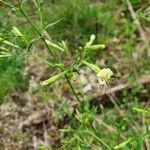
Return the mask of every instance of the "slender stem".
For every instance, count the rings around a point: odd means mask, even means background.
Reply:
[[[4,3],[6,5],[11,7],[12,9],[14,6],[2,0],[0,0],[0,2]]]
[[[51,50],[48,45],[45,41],[44,37],[42,35],[34,25],[25,13],[21,7],[20,6],[20,10],[22,14],[27,20],[31,25],[33,28],[41,38],[44,43],[52,56],[54,58],[55,62],[58,62],[55,56]]]
[[[90,136],[93,136],[95,138],[104,146],[109,150],[112,150],[110,146],[108,145],[100,138],[95,134],[91,133],[93,132],[87,131],[86,130],[84,131],[88,133],[92,135]]]
[[[68,84],[70,87],[73,93],[78,101],[78,102],[82,102],[81,101],[78,96],[74,89],[73,84],[72,86],[71,82],[68,77],[66,73],[65,76],[67,80]]]
[[[41,38],[44,43],[52,56],[53,57],[55,62],[58,63],[59,63],[59,62],[58,58],[57,60],[54,54],[46,42],[44,37],[42,35],[34,25],[28,17],[20,5],[19,7],[20,11],[22,14],[27,20],[29,22],[33,28]],[[65,74],[65,78],[67,79],[68,84],[70,87],[73,93],[78,101],[81,102],[77,94],[74,89],[74,88],[67,75],[68,74]],[[63,70],[65,69],[61,68],[62,71],[65,71]]]

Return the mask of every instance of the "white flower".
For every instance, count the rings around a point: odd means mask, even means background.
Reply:
[[[110,79],[113,74],[114,73],[110,70],[112,69],[106,68],[105,68],[101,70],[100,71],[97,75],[98,80],[101,85],[106,85],[106,84]]]

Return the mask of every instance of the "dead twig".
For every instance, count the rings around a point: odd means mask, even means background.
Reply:
[[[142,54],[145,48],[147,49],[147,53],[149,57],[150,56],[149,41],[146,36],[144,31],[139,20],[138,19],[136,14],[134,10],[130,1],[131,0],[126,0],[126,3],[128,7],[129,13],[130,11],[131,16],[134,21],[135,25],[136,24],[141,38],[144,43],[144,48],[141,48],[139,52],[139,55]]]

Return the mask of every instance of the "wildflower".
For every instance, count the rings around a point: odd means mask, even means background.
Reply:
[[[101,85],[106,85],[106,84],[110,79],[113,74],[114,73],[110,70],[112,69],[106,68],[105,68],[101,70],[97,73],[97,76],[98,80]]]

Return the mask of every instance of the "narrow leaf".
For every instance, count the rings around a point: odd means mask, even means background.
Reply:
[[[84,64],[93,70],[94,72],[99,73],[101,69],[96,65],[94,64],[88,63],[90,62],[82,61],[83,65]]]
[[[23,36],[22,34],[19,30],[19,29],[14,26],[13,25],[11,32],[16,36],[24,37]]]
[[[5,40],[2,42],[9,46],[19,49],[21,49],[19,46],[12,43],[8,41]]]
[[[45,28],[46,31],[49,27],[53,26],[63,20],[65,19],[63,18],[61,19],[60,19],[52,23],[48,24]]]
[[[114,147],[115,150],[118,149],[122,148],[123,147],[128,144],[128,143],[132,141],[132,138],[128,138],[127,140]]]
[[[90,41],[86,43],[86,46],[88,46],[92,45],[93,41],[94,43],[95,38],[96,38],[94,34],[93,33],[90,37]]]
[[[64,52],[65,50],[56,44],[48,40],[45,40],[45,41],[48,45],[60,50]]]
[[[10,51],[6,49],[7,48],[1,47],[0,46],[0,51],[8,51],[6,52]]]
[[[105,45],[104,44],[101,44],[97,45],[85,46],[86,49],[96,50],[100,49],[104,49],[105,47]]]
[[[10,57],[12,55],[8,54],[4,54],[6,55],[0,55],[0,58],[6,57]]]
[[[146,109],[134,107],[133,110],[138,112],[145,113],[150,113],[150,109]]]
[[[43,85],[47,85],[52,83],[56,81],[68,72],[68,70],[66,70],[62,72],[56,75],[55,75],[52,77],[46,80],[41,84]]]

